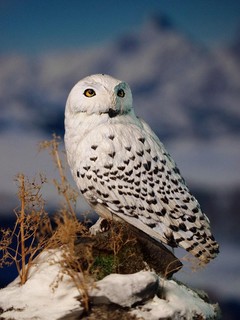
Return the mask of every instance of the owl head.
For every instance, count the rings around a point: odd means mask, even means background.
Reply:
[[[133,110],[132,105],[132,96],[131,91],[129,85],[125,82],[118,80],[108,75],[102,74],[95,74],[87,77],[81,80],[74,86],[69,95],[66,106],[66,111],[72,115],[80,113],[84,113],[88,115],[97,114],[99,115],[106,114],[111,118],[121,115],[129,113]]]

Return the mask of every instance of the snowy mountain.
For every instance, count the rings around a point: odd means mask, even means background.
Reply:
[[[222,135],[240,134],[240,111],[238,106],[240,99],[240,70],[239,57],[236,53],[237,48],[233,49],[219,48],[215,51],[207,50],[184,36],[171,26],[167,19],[154,17],[150,20],[137,32],[124,35],[115,42],[102,46],[74,52],[56,52],[32,58],[21,56],[2,56],[0,62],[1,67],[0,84],[1,89],[0,100],[2,111],[0,116],[1,130],[9,128],[20,128],[24,130],[33,130],[37,128],[44,132],[63,132],[63,113],[65,101],[69,91],[73,84],[84,76],[94,73],[108,73],[114,76],[127,81],[132,87],[136,112],[147,120],[158,132],[160,136],[168,138],[185,137],[190,136],[203,139],[213,139]]]

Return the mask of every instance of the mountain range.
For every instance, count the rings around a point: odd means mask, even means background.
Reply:
[[[133,93],[136,113],[150,123],[160,136],[166,139],[184,138],[190,136],[197,139],[213,139],[228,135],[240,135],[240,71],[239,38],[234,44],[222,48],[208,49],[196,43],[179,32],[164,16],[154,16],[145,23],[140,30],[125,35],[113,42],[96,47],[68,52],[51,52],[41,56],[34,57],[14,55],[0,57],[1,72],[0,77],[0,101],[2,111],[0,115],[1,131],[16,128],[23,130],[39,130],[48,133],[54,131],[63,134],[63,117],[65,101],[69,91],[73,84],[85,76],[94,73],[107,73],[130,83]]]

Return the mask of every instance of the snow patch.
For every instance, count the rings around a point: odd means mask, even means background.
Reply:
[[[137,273],[125,275],[112,274],[97,282],[94,288],[89,288],[89,296],[93,304],[107,304],[111,303],[129,308],[129,312],[143,319],[151,320],[164,319],[171,317],[171,319],[192,319],[196,317],[203,319],[218,319],[218,306],[209,304],[195,292],[182,284],[180,284],[173,280],[167,280],[159,277],[152,272],[142,271]],[[19,277],[5,288],[0,290],[0,308],[4,311],[1,315],[1,319],[31,320],[53,320],[72,315],[80,317],[83,312],[80,300],[80,293],[69,276],[61,272],[59,261],[61,261],[61,250],[53,249],[41,253],[34,261],[33,265],[30,270],[29,278],[25,284],[21,286]]]
[[[136,303],[153,297],[158,289],[158,278],[156,274],[147,271],[143,271],[133,274],[129,275],[121,274],[111,274],[103,279],[97,283],[97,287],[92,290],[90,294],[94,304],[99,304],[103,303],[105,304],[114,303],[119,305],[123,307],[130,307]]]
[[[131,312],[133,314],[144,319],[151,320],[157,320],[165,318],[178,319],[184,319],[189,320],[193,319],[197,316],[203,319],[215,319],[217,315],[216,313],[217,305],[212,305],[202,300],[196,292],[187,287],[182,284],[179,284],[173,280],[163,280],[162,278],[162,282],[164,299],[160,299],[160,298],[156,296],[151,300],[144,305],[139,307],[135,310]]]
[[[79,292],[73,283],[70,277],[61,273],[59,262],[61,258],[61,251],[49,250],[41,253],[35,260],[33,265],[30,269],[29,278],[25,284],[21,286],[19,276],[10,284],[5,288],[0,290],[0,305],[4,312],[1,316],[4,319],[9,319],[26,320],[35,319],[42,320],[57,319],[70,312],[78,311],[81,312],[80,302],[76,299],[79,297]],[[60,280],[60,276],[62,276],[61,282]]]

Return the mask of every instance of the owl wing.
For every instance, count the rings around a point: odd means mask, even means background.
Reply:
[[[197,201],[190,192],[183,179],[176,165],[158,138],[144,121],[139,120],[138,124],[116,124],[112,126],[103,126],[98,128],[97,135],[89,133],[77,150],[84,150],[86,156],[81,162],[77,163],[74,176],[82,194],[101,216],[105,210],[117,216],[162,242],[173,247],[181,246],[205,263],[216,256],[218,250],[218,246],[211,233],[208,218],[203,214]]]

